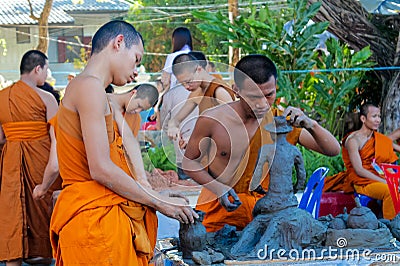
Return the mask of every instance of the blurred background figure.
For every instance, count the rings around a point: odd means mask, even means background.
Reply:
[[[162,98],[162,107],[160,110],[160,126],[162,131],[167,132],[168,130],[168,121],[177,114],[185,102],[190,92],[185,89],[182,85],[177,85],[177,81],[172,72],[172,63],[176,56],[187,53],[193,50],[191,33],[186,27],[177,27],[172,34],[172,41],[173,53],[169,54],[167,57],[162,74],[161,83],[163,90],[165,94]],[[181,132],[185,132],[183,137],[188,140],[194,127],[198,113],[197,108],[182,123]],[[178,141],[173,141],[176,155],[176,161],[179,179],[188,179],[189,177],[184,174],[181,167],[182,164],[183,152],[185,152],[180,149]]]
[[[42,86],[38,86],[39,88],[52,94],[56,100],[59,106],[60,102],[60,93],[56,90],[54,88],[51,84],[46,81]]]
[[[216,70],[215,63],[211,61],[207,61],[208,63],[206,68],[207,72],[208,72],[216,78],[221,79],[219,80],[223,80],[223,78],[221,74],[217,73],[216,74]]]
[[[75,73],[69,73],[67,77],[68,83],[73,79],[77,76],[76,75]]]
[[[180,54],[187,53],[193,50],[192,43],[192,37],[189,29],[185,27],[179,27],[174,30],[172,37],[172,49],[173,47],[172,53],[167,56],[165,64],[162,72],[161,83],[163,86],[163,90],[167,90],[174,87],[176,84],[176,79],[172,72],[172,63],[176,56]]]

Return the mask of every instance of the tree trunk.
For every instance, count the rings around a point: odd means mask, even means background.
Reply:
[[[228,9],[229,17],[231,24],[235,20],[238,15],[238,0],[228,0]],[[239,60],[239,48],[234,48],[230,46],[229,47],[229,64],[234,67]]]
[[[35,16],[33,12],[32,6],[30,0],[28,0],[30,7],[30,13],[31,11],[30,17],[35,20],[38,21],[39,31],[39,41],[38,45],[35,49],[42,51],[43,53],[47,53],[48,47],[48,40],[49,36],[48,29],[48,20],[52,6],[53,2],[53,0],[46,0],[45,5],[44,3],[43,9],[40,15],[40,17]]]
[[[383,116],[382,117],[384,132],[389,133],[393,131],[397,128],[400,128],[400,70],[396,74],[388,85],[389,89],[382,107]]]
[[[314,19],[316,22],[327,21],[331,22],[327,30],[346,43],[353,49],[357,51],[368,45],[373,53],[373,58],[379,67],[395,66],[399,66],[400,48],[400,16],[395,16],[373,15],[368,13],[357,0],[321,0],[321,7]],[[395,71],[386,70],[377,72],[382,81],[382,111],[383,131],[387,133],[400,126],[400,71]],[[319,0],[309,0],[310,4]],[[389,34],[394,32],[397,36],[394,37]]]

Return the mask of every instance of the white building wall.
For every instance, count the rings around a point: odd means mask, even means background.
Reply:
[[[18,44],[16,37],[16,27],[0,27],[0,39],[5,39],[6,43],[6,47],[7,51],[3,54],[2,52],[0,55],[0,73],[5,79],[10,80],[19,80],[19,67],[21,58],[24,53],[29,50],[35,49],[38,43],[38,38],[31,36],[30,43],[26,43]],[[38,29],[31,27],[30,31],[31,35],[38,35]]]

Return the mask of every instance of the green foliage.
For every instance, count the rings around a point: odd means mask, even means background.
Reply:
[[[344,171],[344,164],[341,155],[339,155],[332,157],[328,157],[316,152],[307,149],[302,146],[298,145],[298,147],[302,153],[303,158],[306,168],[307,178],[310,177],[313,172],[319,167],[324,166],[329,168],[330,170],[328,174],[330,176],[342,171]]]
[[[154,167],[160,169],[164,171],[168,170],[172,170],[176,171],[177,170],[175,162],[175,152],[173,144],[167,144],[169,145],[163,146],[150,148],[147,152],[142,152],[142,156],[145,170],[149,172],[153,171]]]
[[[68,50],[70,52],[76,56],[73,58],[73,62],[74,68],[81,70],[83,70],[87,63],[90,57],[90,53],[89,53],[88,49],[83,47],[79,48],[76,47],[71,45],[67,45],[66,47]],[[74,36],[74,38],[79,44],[83,45],[83,43],[80,38],[79,36]],[[69,62],[68,58],[65,62]]]
[[[277,11],[269,10],[268,6],[258,9],[251,7],[250,12],[239,17],[231,24],[226,16],[220,12],[214,13],[197,11],[193,12],[194,16],[204,21],[197,26],[202,30],[217,36],[225,36],[224,44],[240,48],[243,54],[257,53],[266,55],[274,61],[279,69],[284,71],[278,71],[278,86],[277,97],[283,97],[290,105],[302,108],[306,112],[310,114],[337,137],[342,133],[343,123],[338,123],[348,110],[347,106],[349,105],[363,76],[364,72],[360,71],[320,72],[317,75],[306,70],[319,69],[365,67],[372,66],[367,60],[371,55],[370,49],[367,47],[353,54],[346,45],[342,45],[333,38],[326,42],[328,55],[315,50],[320,41],[317,34],[321,34],[328,28],[328,22],[316,23],[309,23],[318,11],[321,3],[317,2],[307,6],[307,0],[288,0],[288,8]]]
[[[356,88],[360,89],[360,83],[365,72],[359,71],[323,71],[332,68],[341,68],[368,67],[372,65],[368,60],[371,55],[371,51],[368,47],[354,53],[346,46],[333,39],[326,42],[327,49],[327,55],[316,48],[319,43],[318,34],[322,34],[328,27],[328,22],[309,24],[321,6],[320,2],[307,5],[308,0],[288,0],[288,8],[278,10],[271,10],[266,6],[258,9],[251,7],[248,13],[240,16],[231,24],[227,16],[219,12],[214,13],[208,12],[196,11],[192,14],[203,21],[198,25],[199,29],[219,37],[224,37],[223,45],[240,48],[243,54],[264,54],[274,61],[278,68],[278,86],[277,97],[283,97],[287,103],[302,109],[340,139],[344,125],[340,122],[348,110],[348,106],[356,94]],[[333,174],[343,170],[343,163],[340,156],[329,157],[301,148],[307,170],[307,177],[319,166],[327,166],[331,170],[329,174]],[[314,74],[309,71],[313,69],[322,69]]]
[[[297,145],[302,154],[303,159],[306,170],[306,184],[314,171],[318,168],[322,166],[329,168],[328,176],[331,176],[345,170],[345,169],[341,154],[333,157],[328,157],[319,153],[307,149],[300,145]],[[293,184],[295,185],[297,181],[297,177],[296,175],[295,168],[293,168],[292,179]]]
[[[312,107],[311,111],[312,115],[320,117],[320,123],[327,129],[336,136],[343,136],[343,123],[337,123],[342,121],[346,113],[350,111],[348,107],[356,94],[356,88],[358,88],[365,72],[361,71],[331,71],[333,72],[318,73],[309,79],[304,89],[314,96],[307,103]],[[330,55],[322,55],[316,59],[318,69],[343,68],[356,68],[369,67],[373,63],[366,60],[372,55],[368,46],[359,51],[352,54],[347,45],[341,45],[336,39],[329,39],[326,43]]]
[[[156,0],[138,1],[128,0],[135,5],[125,19],[134,25],[137,30],[142,34],[145,44],[145,52],[149,52],[161,54],[168,54],[172,52],[172,42],[171,37],[174,29],[181,26],[187,27],[191,32],[193,40],[193,50],[201,51],[208,55],[228,54],[228,47],[219,45],[223,37],[216,37],[200,30],[195,26],[200,22],[191,13],[189,7],[195,5],[204,6],[209,5],[226,4],[225,0],[210,1],[198,0],[183,0],[171,2],[167,0]],[[163,67],[167,56],[161,55],[145,54],[142,62],[148,72],[159,72]],[[171,5],[179,7],[177,10],[166,9],[158,9],[158,7],[172,6]],[[208,56],[212,61],[219,61],[228,58],[222,57],[218,57]]]
[[[240,48],[244,54],[250,54],[254,53],[263,54],[267,56],[276,63],[279,69],[291,70],[304,69],[311,69],[315,64],[313,58],[315,54],[315,48],[320,40],[314,35],[323,33],[327,29],[328,25],[326,22],[307,25],[319,9],[321,3],[314,3],[307,8],[307,1],[288,0],[288,8],[277,10],[269,10],[268,6],[264,6],[258,10],[251,6],[249,14],[238,17],[231,25],[227,17],[220,13],[193,12],[194,16],[208,22],[200,23],[199,28],[212,34],[226,36],[225,44]],[[310,73],[287,73],[283,74],[280,70],[278,78],[278,97],[284,96],[287,101],[292,105],[309,110],[305,102],[309,96],[302,89],[302,84]],[[285,29],[285,25],[287,22],[291,22],[292,35]]]

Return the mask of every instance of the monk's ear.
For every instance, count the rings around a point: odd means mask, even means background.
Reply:
[[[203,68],[199,65],[197,65],[196,70],[196,72],[200,72]]]
[[[237,98],[239,98],[240,95],[239,90],[240,90],[238,86],[234,83],[233,85],[232,83],[232,90]]]
[[[361,115],[360,118],[361,122],[364,123],[365,123],[366,119],[367,118],[363,115]]]
[[[120,49],[123,44],[124,46],[124,35],[120,34],[118,35],[117,36],[113,41],[113,48],[118,49]]]
[[[138,90],[135,89],[131,90],[129,94],[130,94],[130,98],[132,98],[134,96],[136,96],[134,95],[138,92],[136,91]]]
[[[34,73],[39,73],[42,67],[39,65],[37,65],[33,70],[36,72]]]

